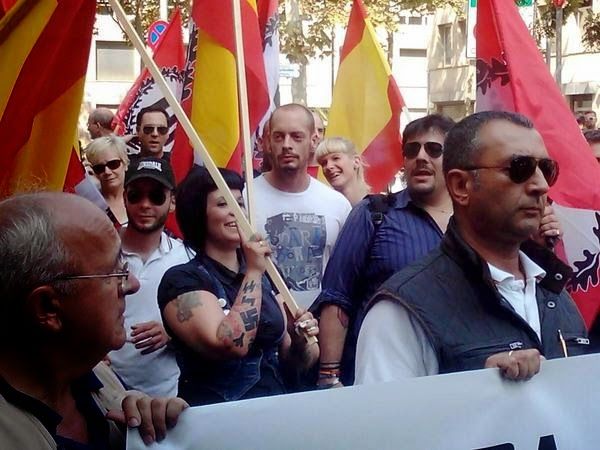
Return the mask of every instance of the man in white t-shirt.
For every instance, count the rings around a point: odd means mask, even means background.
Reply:
[[[306,169],[316,146],[317,139],[313,114],[300,104],[289,104],[276,108],[270,120],[270,151],[272,170],[255,179],[255,209],[256,231],[267,236],[273,250],[273,258],[291,289],[295,299],[302,308],[308,308],[320,291],[322,276],[332,248],[351,208],[350,204],[344,196],[309,176]]]
[[[169,237],[163,231],[167,215],[175,209],[174,197],[175,179],[169,163],[163,159],[150,157],[137,160],[126,172],[124,200],[129,221],[127,227],[122,229],[121,235],[123,254],[129,269],[140,281],[140,289],[136,293],[127,296],[124,317],[128,339],[123,347],[108,354],[112,367],[128,386],[153,396],[162,397],[177,395],[179,371],[173,352],[167,345],[169,338],[164,328],[157,302],[157,289],[164,273],[172,266],[188,262],[191,257],[181,242]]]

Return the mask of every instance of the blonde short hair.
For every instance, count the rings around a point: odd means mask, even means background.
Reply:
[[[126,168],[129,164],[129,159],[127,154],[125,141],[120,137],[113,135],[105,136],[94,139],[85,149],[85,154],[91,165],[97,164],[100,158],[100,154],[109,149],[114,149],[119,157],[123,162]]]
[[[354,144],[349,140],[342,137],[331,137],[323,140],[318,146],[315,153],[316,160],[320,163],[321,158],[333,153],[343,153],[351,157],[358,157],[359,163],[357,170],[357,177],[359,182],[365,186],[367,190],[370,190],[370,186],[366,182],[364,172],[365,167],[369,166],[358,152]]]

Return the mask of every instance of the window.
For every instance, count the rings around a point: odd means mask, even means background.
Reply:
[[[442,58],[443,66],[448,66],[452,65],[452,33],[451,24],[447,24],[445,25],[440,25],[439,27],[440,41],[442,49]]]
[[[420,16],[410,16],[408,19],[408,23],[411,25],[421,25],[422,23],[422,17]]]
[[[406,17],[404,16],[400,16],[399,19],[399,23],[402,24],[406,24]]]
[[[402,57],[411,57],[415,58],[417,57],[426,58],[427,56],[427,50],[425,49],[405,49],[401,48],[399,51],[399,56]]]
[[[133,48],[128,46],[125,42],[103,41],[96,41],[96,79],[99,81],[131,81],[135,79],[137,73],[136,69],[135,52]]]
[[[575,95],[572,95],[569,97],[571,105],[571,110],[575,112],[582,112],[594,109],[593,108],[593,94],[579,94]]]

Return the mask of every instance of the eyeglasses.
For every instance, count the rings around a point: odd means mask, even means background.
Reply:
[[[152,134],[155,129],[161,135],[165,136],[168,132],[168,127],[166,126],[143,126],[142,130],[144,134],[148,135]]]
[[[507,170],[509,177],[514,183],[519,184],[524,182],[531,178],[538,167],[539,167],[548,185],[551,186],[555,184],[559,174],[559,167],[557,161],[547,158],[537,158],[530,156],[514,156],[511,160],[509,166],[493,166],[489,167],[477,166],[469,166],[463,170],[495,169]]]
[[[432,158],[437,158],[441,156],[443,152],[443,145],[437,142],[427,142],[423,144],[416,142],[409,142],[403,145],[403,153],[405,158],[411,159],[416,158],[420,151],[421,147],[423,147],[428,155]]]
[[[107,167],[111,170],[115,170],[119,168],[123,162],[119,159],[115,159],[107,162],[103,164],[97,164],[92,166],[92,170],[93,170],[95,174],[99,175],[105,172],[105,168]]]
[[[76,275],[62,276],[55,279],[55,281],[75,280],[80,279],[85,279],[108,278],[120,278],[120,283],[119,287],[122,289],[125,281],[129,279],[128,278],[130,273],[128,267],[128,262],[123,262],[120,270],[116,272],[107,274]]]
[[[164,204],[167,197],[165,192],[161,189],[153,189],[146,193],[135,189],[131,189],[126,192],[127,201],[132,204],[136,204],[140,202],[145,198],[148,198],[151,203],[156,206],[160,206]]]

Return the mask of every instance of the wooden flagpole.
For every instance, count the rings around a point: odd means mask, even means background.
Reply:
[[[246,75],[245,70],[245,57],[243,41],[243,32],[240,2],[245,0],[232,0],[236,48],[236,62],[238,85],[238,99],[240,119],[242,145],[244,161],[244,167],[246,187],[246,207],[250,224],[254,227],[256,223],[255,220],[253,170],[252,145],[250,131],[249,111],[248,100]]]
[[[142,41],[133,28],[118,0],[108,0],[117,17],[118,21],[140,55],[142,60],[152,75],[165,97],[169,105],[173,110],[180,124],[184,129],[193,146],[195,152],[198,152],[207,169],[235,217],[239,228],[243,236],[248,239],[253,235],[254,231],[223,178],[189,119],[167,84],[158,67],[146,49]],[[299,308],[271,258],[267,258],[266,270],[290,311],[294,315]],[[309,342],[316,341],[316,338],[309,338]]]

